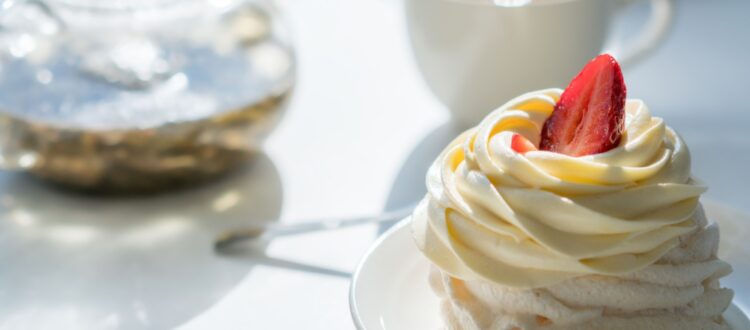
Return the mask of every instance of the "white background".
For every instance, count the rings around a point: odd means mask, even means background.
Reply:
[[[160,329],[180,326],[186,329],[352,329],[347,297],[350,276],[360,257],[384,227],[370,226],[279,239],[231,256],[214,255],[210,242],[224,228],[250,222],[277,219],[289,223],[320,218],[373,214],[415,202],[424,192],[423,177],[427,164],[456,131],[447,124],[448,112],[432,98],[416,71],[407,42],[399,0],[287,0],[282,6],[292,27],[298,52],[299,81],[286,116],[265,145],[266,155],[245,172],[200,190],[144,201],[98,201],[53,191],[29,179],[4,172],[0,177],[0,329],[33,328],[80,329],[93,328]],[[711,190],[705,195],[750,213],[748,194],[750,154],[750,106],[748,102],[750,43],[749,1],[680,1],[673,33],[660,49],[644,62],[624,71],[629,96],[644,99],[654,113],[682,133],[693,153],[694,174],[707,182]],[[616,33],[625,35],[647,15],[646,7],[634,7],[615,28]]]

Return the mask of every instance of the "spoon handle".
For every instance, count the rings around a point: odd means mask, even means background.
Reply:
[[[254,240],[263,237],[267,238],[281,236],[300,234],[318,231],[338,229],[359,225],[394,221],[405,217],[409,215],[413,212],[415,205],[414,204],[394,210],[375,215],[336,219],[312,220],[289,224],[271,223],[262,225],[250,226],[231,230],[219,236],[216,240],[215,247],[220,250],[243,241]]]

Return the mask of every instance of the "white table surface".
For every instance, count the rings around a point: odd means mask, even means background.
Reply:
[[[66,194],[14,173],[0,173],[0,329],[161,329],[179,327],[185,329],[352,329],[347,297],[350,276],[359,259],[383,228],[375,225],[283,238],[222,257],[211,250],[212,237],[226,228],[252,222],[277,219],[291,223],[313,218],[364,215],[413,203],[424,193],[423,174],[431,159],[456,132],[448,123],[448,113],[433,99],[421,81],[408,48],[399,0],[288,0],[283,4],[295,35],[299,59],[299,83],[286,117],[266,142],[266,154],[244,172],[201,189],[145,199],[103,199]],[[673,33],[661,49],[640,65],[624,70],[630,96],[644,99],[653,111],[682,133],[693,153],[694,173],[712,187],[706,196],[750,213],[749,195],[743,191],[750,183],[747,167],[750,161],[750,106],[747,100],[750,72],[750,24],[747,19],[750,1],[681,1]],[[615,30],[621,32],[640,21],[645,8],[635,7]],[[730,277],[725,283],[741,285],[739,279]]]

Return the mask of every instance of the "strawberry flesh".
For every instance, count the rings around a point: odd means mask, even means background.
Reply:
[[[552,115],[545,121],[541,135],[540,149],[564,154],[577,157],[605,152],[618,146],[624,127],[626,89],[621,69],[616,60],[608,54],[602,54],[590,61],[572,81],[562,94],[554,109]]]
[[[523,154],[529,151],[534,151],[538,150],[535,145],[531,143],[528,139],[519,134],[513,134],[511,141],[511,148],[518,153]]]

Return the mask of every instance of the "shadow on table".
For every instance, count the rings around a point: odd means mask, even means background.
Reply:
[[[426,193],[425,177],[429,167],[445,147],[463,131],[449,121],[433,130],[422,139],[412,151],[402,166],[395,179],[387,199],[384,211],[393,211],[410,205],[414,205],[422,199]],[[379,227],[378,235],[381,234],[396,222],[389,223],[385,223]]]
[[[302,272],[317,273],[315,274],[346,278],[350,278],[352,274],[348,272],[290,260],[269,256],[263,251],[263,247],[268,242],[259,244],[258,243],[244,244],[238,246],[220,253],[226,257],[241,261],[241,260],[250,261],[258,265],[262,265],[271,267],[288,269]]]
[[[98,329],[116,328],[139,329],[166,329],[179,325],[217,302],[244,278],[256,263],[217,257],[213,250],[213,242],[218,233],[244,224],[279,219],[283,195],[278,170],[267,156],[260,155],[248,167],[212,183],[193,189],[146,197],[98,197],[67,193],[21,175],[0,172],[0,327],[19,329],[49,329],[53,328]]]

